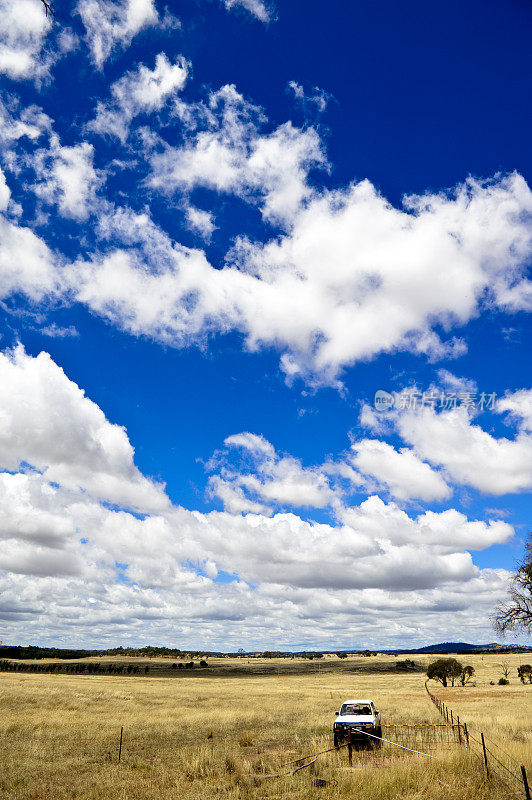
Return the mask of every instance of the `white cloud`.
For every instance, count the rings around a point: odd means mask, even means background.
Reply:
[[[125,143],[132,119],[141,114],[149,114],[162,109],[167,100],[183,88],[190,68],[182,57],[178,58],[173,65],[162,52],[156,56],[155,66],[152,71],[141,63],[135,71],[128,72],[111,86],[112,99],[108,102],[98,102],[95,119],[88,123],[87,128],[97,133],[115,136]]]
[[[268,513],[271,509],[271,504],[282,506],[323,508],[333,502],[334,494],[326,475],[320,468],[304,468],[299,460],[291,456],[279,456],[271,444],[262,437],[252,433],[242,433],[227,437],[224,442],[229,451],[223,457],[220,453],[211,460],[210,469],[219,468],[222,474],[212,476],[209,482],[210,494],[222,500],[224,507],[233,513],[250,511],[254,513]],[[241,465],[234,465],[227,459],[232,448],[244,451]],[[246,457],[252,461],[244,472]]]
[[[10,221],[0,212],[0,240],[2,244],[0,251],[0,299],[21,292],[36,303],[59,293],[61,282],[58,261],[46,244],[29,229]]]
[[[464,549],[481,550],[494,544],[501,544],[507,542],[513,534],[513,527],[496,519],[487,523],[476,521],[469,521],[464,514],[452,508],[438,513],[427,511],[419,514],[416,518],[412,518],[393,502],[386,504],[378,496],[371,496],[357,507],[345,508],[340,515],[341,522],[392,547],[407,547],[418,544],[421,548],[433,547],[437,553],[457,554]]]
[[[169,503],[161,488],[141,475],[133,461],[134,451],[123,428],[107,421],[104,414],[63,372],[45,352],[33,359],[19,346],[13,353],[0,354],[0,467],[10,470],[17,470],[25,463],[42,472],[47,480],[56,482],[70,489],[81,488],[96,497],[142,510],[163,508]]]
[[[495,301],[503,286],[509,284],[524,269],[531,250],[532,235],[529,217],[532,210],[532,194],[521,177],[515,175],[485,184],[469,181],[452,196],[436,195],[408,199],[408,210],[393,209],[366,180],[343,191],[326,192],[312,200],[299,214],[289,235],[277,241],[243,248],[239,263],[266,283],[261,305],[246,317],[250,320],[248,339],[252,346],[275,344],[287,349],[283,363],[290,375],[315,372],[321,380],[334,378],[342,367],[374,357],[377,353],[405,350],[442,355],[441,343],[431,327],[439,321],[446,329],[465,323],[480,312],[483,294],[492,287]],[[275,309],[269,305],[268,298],[275,298]]]
[[[303,86],[292,80],[288,84],[288,88],[294,95],[295,100],[298,102],[305,112],[312,110],[313,112],[322,113],[326,110],[328,104],[332,96],[324,90],[317,87],[313,88],[312,93],[306,92]]]
[[[54,60],[50,52],[45,51],[44,47],[46,38],[52,27],[52,22],[50,16],[46,17],[41,0],[17,0],[13,2],[9,0],[0,0],[0,73],[4,73],[15,80],[30,79],[38,83],[44,78],[48,76],[50,67]]]
[[[50,148],[36,152],[33,163],[38,181],[32,188],[40,198],[50,204],[57,204],[61,216],[85,221],[95,208],[96,192],[103,180],[101,173],[93,167],[94,147],[86,142],[72,146],[61,146],[55,133],[51,138]]]
[[[434,471],[429,465],[418,458],[413,451],[403,447],[398,451],[385,442],[373,439],[364,439],[353,445],[352,463],[359,472],[374,479],[377,485],[388,490],[391,495],[401,500],[420,499],[426,501],[447,499],[452,493],[440,474]]]
[[[152,173],[149,185],[163,192],[190,191],[197,187],[205,187],[221,193],[234,194],[248,201],[259,204],[266,220],[287,225],[312,191],[307,183],[307,173],[313,167],[326,165],[318,135],[312,127],[305,130],[296,128],[290,123],[285,123],[269,134],[261,134],[259,129],[263,119],[258,109],[245,101],[233,86],[226,86],[210,94],[208,110],[202,106],[181,108],[180,114],[193,118],[195,125],[206,119],[207,129],[188,137],[186,143],[180,147],[165,146],[162,152],[155,153],[151,158]]]
[[[224,442],[226,449],[216,453],[206,466],[213,474],[209,480],[209,494],[221,500],[225,509],[235,513],[251,512],[265,514],[272,513],[273,507],[285,509],[291,507],[329,508],[334,514],[342,513],[345,497],[356,491],[383,491],[402,501],[421,500],[427,501],[448,499],[452,493],[442,476],[407,448],[397,451],[390,445],[377,439],[364,439],[354,444],[349,452],[343,454],[337,459],[313,467],[303,467],[300,461],[292,456],[277,454],[274,448],[264,437],[249,433],[241,433],[227,437]]]
[[[138,253],[117,251],[94,260],[80,272],[83,280],[77,297],[127,330],[180,346],[202,339],[211,332],[241,331],[250,350],[273,346],[282,351],[281,365],[289,377],[300,376],[318,383],[334,383],[342,368],[380,353],[406,350],[440,356],[455,348],[454,342],[442,343],[431,327],[438,323],[446,329],[466,323],[482,310],[487,289],[495,291],[525,266],[531,247],[531,232],[526,217],[532,207],[532,194],[519,175],[486,184],[470,183],[452,196],[433,196],[409,202],[417,207],[411,213],[391,207],[368,182],[312,198],[296,215],[290,234],[262,245],[241,241],[233,254],[234,263],[215,270],[202,252],[173,245],[166,237],[164,265]],[[205,169],[204,178],[220,189],[234,181],[234,165],[212,155],[214,170]],[[284,191],[266,197],[265,208],[272,208]],[[169,174],[160,180],[171,186],[177,173]],[[194,186],[200,173],[188,175]]]
[[[510,418],[516,422],[521,430],[532,431],[532,390],[523,389],[509,394],[497,401],[496,408],[499,413],[509,412]]]
[[[153,0],[90,0],[81,0],[76,8],[86,29],[86,38],[93,61],[98,68],[102,68],[103,64],[116,49],[125,49],[142,29],[158,24],[158,14]]]
[[[265,220],[283,226],[285,233],[257,243],[238,237],[223,266],[210,264],[204,252],[177,244],[144,213],[98,201],[96,232],[102,246],[71,269],[63,300],[77,300],[123,329],[179,348],[205,342],[209,335],[239,332],[248,350],[278,349],[288,382],[299,377],[315,385],[338,385],[344,368],[387,352],[408,351],[433,358],[454,357],[465,351],[465,343],[451,334],[488,308],[496,307],[522,279],[532,250],[532,193],[522,178],[516,174],[484,182],[469,180],[453,192],[407,198],[400,209],[389,204],[367,180],[335,191],[317,189],[309,180],[309,169],[327,166],[318,134],[313,128],[299,129],[287,123],[265,133],[265,117],[230,85],[210,94],[207,103],[194,105],[174,97],[173,111],[181,121],[184,140],[180,146],[168,146],[144,130],[140,137],[151,169],[148,186],[170,194],[178,193],[177,207],[183,209],[187,225],[208,240],[216,224],[213,211],[197,209],[189,197],[196,187],[233,195],[259,207]],[[87,143],[61,148],[52,135],[52,148],[37,153],[42,162],[41,195],[58,203],[61,212],[82,220],[92,206],[101,173],[92,166],[93,153]],[[118,80],[112,92],[120,123],[116,129],[121,136],[137,112],[159,108],[186,78],[183,62],[169,63],[161,53],[153,71],[144,66]],[[5,119],[12,138],[36,136],[51,122],[38,119],[35,109],[30,120]],[[17,290],[15,280],[3,281]]]
[[[7,184],[4,172],[0,169],[0,211],[6,211],[11,197],[11,192]]]
[[[44,131],[49,131],[51,127],[51,120],[40,108],[34,105],[27,106],[20,111],[17,119],[0,99],[0,144],[5,154],[9,159],[10,148],[17,142],[22,139],[27,138],[32,142],[37,140],[41,136]],[[9,167],[13,168],[12,162]]]
[[[301,642],[303,633],[315,644],[322,636],[342,640],[346,625],[366,642],[377,619],[388,635],[407,636],[426,636],[435,626],[473,625],[487,627],[487,615],[506,587],[507,572],[474,568],[463,546],[483,547],[508,538],[513,529],[503,523],[473,523],[454,510],[443,515],[422,515],[415,519],[373,497],[352,512],[349,522],[336,526],[305,522],[293,514],[235,516],[225,513],[201,514],[178,508],[140,520],[127,513],[112,511],[87,498],[48,484],[40,474],[10,475],[0,474],[0,585],[3,597],[0,613],[10,632],[19,630],[19,620],[26,632],[44,621],[51,637],[68,631],[69,641],[80,641],[88,624],[92,644],[119,633],[122,641],[134,636],[179,637],[180,644],[201,640],[201,646],[229,648],[234,636],[245,642]],[[241,575],[231,584],[213,582],[220,569]],[[189,564],[197,564],[206,575],[197,575]]]
[[[264,0],[224,0],[225,6],[228,10],[238,7],[243,8],[262,22],[267,23],[271,21],[273,16],[272,6],[268,3],[265,3]]]
[[[397,428],[404,441],[410,444],[419,456],[433,464],[442,467],[453,482],[471,486],[482,492],[496,495],[532,489],[532,437],[522,430],[512,439],[494,437],[472,421],[465,407],[461,406],[452,410],[439,413],[430,408],[398,415]]]
[[[189,228],[199,234],[208,242],[217,226],[215,225],[212,212],[207,211],[200,209],[188,204],[185,211],[186,215],[186,218]]]
[[[102,413],[45,353],[33,359],[21,349],[0,356],[0,467],[16,474],[0,471],[0,614],[8,636],[30,635],[42,622],[54,641],[68,631],[69,641],[101,643],[118,634],[125,643],[141,633],[162,641],[178,636],[180,645],[202,640],[201,646],[229,648],[234,636],[241,643],[301,642],[303,636],[316,643],[323,637],[341,640],[347,625],[368,643],[376,619],[397,637],[426,636],[436,623],[447,625],[449,611],[456,615],[452,624],[485,626],[488,612],[506,589],[507,572],[475,568],[466,549],[479,549],[509,540],[514,530],[507,523],[471,521],[454,509],[411,517],[397,506],[374,496],[354,507],[338,507],[339,524],[308,522],[293,514],[235,514],[224,512],[201,513],[170,505],[160,488],[140,474],[133,463],[133,451],[124,429],[108,422]],[[313,469],[303,468],[294,458],[277,456],[271,444],[258,435],[242,433],[227,438],[226,448],[237,448],[258,464],[262,495],[301,502],[303,494],[324,490]],[[149,511],[142,518],[101,504],[103,498]],[[215,583],[219,571],[236,575],[232,583]]]

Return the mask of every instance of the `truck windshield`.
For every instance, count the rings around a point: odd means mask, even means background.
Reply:
[[[370,706],[362,704],[343,704],[340,711],[340,715],[371,715],[372,711]]]

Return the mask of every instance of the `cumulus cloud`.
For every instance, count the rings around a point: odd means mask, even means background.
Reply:
[[[398,451],[386,442],[376,439],[364,439],[353,444],[349,451],[318,465],[304,467],[298,459],[288,454],[280,455],[264,437],[246,432],[227,437],[224,442],[225,449],[216,453],[206,466],[211,474],[209,481],[209,496],[221,499],[225,509],[235,513],[249,512],[267,514],[276,509],[286,509],[291,507],[328,508],[335,516],[348,502],[347,498],[354,492],[380,491],[402,501],[441,501],[450,497],[452,492],[440,473],[434,470],[406,446]]]
[[[17,141],[26,139],[32,142],[36,141],[43,133],[51,129],[51,120],[42,109],[32,104],[21,109],[17,106],[14,111],[7,108],[4,102],[0,98],[0,144],[5,158],[12,162],[9,157],[11,149]]]
[[[323,508],[331,503],[335,495],[324,472],[318,468],[304,468],[299,460],[291,456],[279,456],[271,444],[262,437],[249,433],[242,433],[227,437],[223,443],[230,449],[236,448],[244,452],[250,462],[246,471],[241,471],[238,467],[244,465],[233,465],[219,455],[211,460],[210,468],[216,467],[221,469],[221,474],[212,476],[209,482],[210,494],[222,500],[225,508],[234,513],[250,511],[264,513],[271,511],[271,503],[282,506]]]
[[[0,238],[2,245],[0,252],[0,298],[4,299],[14,294],[23,293],[32,301],[39,302],[45,298],[59,294],[61,286],[60,261],[41,238],[28,228],[8,219],[0,211]],[[7,196],[7,185],[4,191],[4,202]]]
[[[63,301],[77,300],[124,330],[177,347],[203,344],[210,335],[239,332],[248,350],[277,349],[288,382],[300,378],[314,385],[339,385],[343,369],[383,354],[407,351],[433,359],[458,357],[467,345],[455,332],[486,309],[506,308],[506,293],[522,283],[532,249],[532,192],[517,173],[482,182],[470,179],[452,191],[406,198],[401,207],[393,207],[368,180],[334,190],[320,189],[309,178],[312,168],[327,166],[320,137],[312,127],[296,128],[289,122],[267,131],[265,116],[230,85],[210,94],[206,103],[189,104],[176,95],[186,78],[187,65],[159,54],[153,69],[141,65],[114,83],[109,104],[100,105],[92,124],[124,138],[135,115],[160,109],[172,97],[172,111],[181,122],[181,143],[171,145],[143,128],[139,140],[150,169],[143,187],[170,196],[184,213],[187,226],[208,240],[216,226],[215,212],[197,208],[190,198],[196,188],[232,196],[259,208],[265,222],[282,227],[259,243],[238,235],[223,264],[211,264],[203,250],[182,246],[143,213],[99,200],[94,233],[103,245],[79,258],[64,287]],[[26,159],[43,175],[36,185],[42,197],[57,203],[61,213],[82,221],[90,210],[102,175],[93,167],[93,151],[86,141],[65,148],[51,136],[51,146]],[[35,140],[50,122],[35,111],[24,119],[0,118],[13,140]],[[13,292],[26,290],[27,280],[17,288],[9,259],[6,263]]]
[[[41,0],[18,0],[14,2],[7,0],[0,0],[0,73],[4,73],[15,80],[28,79],[38,82],[49,75],[49,69],[54,60],[50,52],[45,51],[45,42],[52,26],[51,18],[44,15]]]
[[[87,0],[83,0],[75,7],[81,18],[86,31],[86,40],[91,53],[92,60],[98,68],[102,68],[103,64],[116,49],[125,49],[142,29],[158,24],[158,14],[153,0]]]
[[[521,491],[532,488],[532,438],[522,431],[513,439],[494,437],[472,421],[465,407],[459,407],[446,412],[439,413],[433,409],[424,409],[418,413],[406,413],[398,418],[397,427],[402,438],[411,445],[419,456],[433,464],[443,468],[454,482],[471,486],[482,492],[497,495]]]
[[[163,52],[156,56],[154,69],[151,70],[141,63],[134,71],[128,72],[111,86],[111,100],[107,102],[98,101],[96,112],[96,117],[88,123],[87,128],[97,133],[115,136],[124,143],[128,135],[130,124],[135,117],[141,114],[148,114],[161,110],[169,98],[183,88],[187,78],[189,67],[183,58],[179,58],[172,64]]]
[[[498,412],[502,413],[507,412],[512,420],[515,421],[520,429],[526,431],[532,431],[532,390],[523,389],[509,394],[497,401],[496,407]]]
[[[424,501],[441,500],[448,498],[453,493],[440,474],[423,461],[411,450],[407,448],[402,448],[398,451],[385,442],[374,439],[364,439],[353,445],[352,463],[359,472],[374,479],[377,485],[388,490],[391,495],[401,500],[419,499]]]
[[[93,167],[94,149],[92,145],[86,142],[72,146],[61,146],[57,135],[52,135],[49,149],[41,149],[34,155],[33,164],[38,181],[33,187],[36,194],[47,203],[57,205],[59,211],[62,216],[82,221],[86,220],[95,207],[96,193],[103,181],[103,175]]]
[[[485,293],[492,290],[495,303],[503,286],[509,285],[524,268],[531,249],[532,194],[521,177],[514,175],[484,184],[470,181],[451,195],[434,195],[408,199],[407,209],[392,208],[367,180],[341,191],[326,192],[312,200],[299,214],[289,235],[266,244],[244,246],[240,263],[263,279],[271,291],[281,283],[284,291],[276,297],[277,311],[258,313],[249,337],[254,344],[290,343],[282,365],[292,375],[313,371],[332,379],[343,366],[374,357],[377,353],[407,350],[441,357],[445,349],[431,327],[438,322],[448,329],[465,323],[480,311]]]
[[[259,109],[246,101],[233,86],[228,85],[210,94],[208,108],[181,107],[181,115],[193,115],[195,124],[206,121],[206,128],[193,135],[189,135],[184,145],[179,147],[163,146],[162,152],[155,152],[151,158],[152,173],[149,181],[151,186],[166,193],[190,191],[197,187],[205,187],[220,193],[234,194],[251,202],[260,204],[264,218],[273,222],[288,223],[311,191],[307,183],[307,175],[310,168],[325,165],[325,160],[318,135],[311,127],[305,130],[296,128],[290,123],[285,123],[269,134],[260,133],[260,127],[263,119]]]
[[[72,641],[83,641],[86,625],[99,640],[119,631],[127,637],[141,629],[163,638],[168,630],[190,642],[204,634],[211,647],[219,640],[228,648],[238,620],[239,635],[269,639],[282,629],[284,641],[300,642],[303,620],[320,620],[320,634],[335,636],[355,619],[361,636],[376,616],[390,621],[391,629],[404,636],[421,611],[433,622],[450,610],[478,619],[489,599],[503,594],[508,576],[504,571],[478,570],[467,551],[507,541],[514,532],[505,521],[475,522],[453,509],[412,515],[374,495],[356,506],[336,505],[337,522],[327,523],[305,520],[294,513],[233,513],[227,511],[202,513],[170,505],[161,488],[142,475],[134,465],[133,450],[124,429],[110,423],[103,414],[45,353],[33,358],[20,349],[0,355],[0,586],[3,598],[0,617],[9,621],[8,631],[32,630],[44,617],[52,638],[67,629]],[[253,471],[239,473],[248,496],[247,474],[254,478],[252,491],[267,501],[323,504],[330,492],[315,469],[305,468],[293,457],[278,456],[270,443],[258,434],[240,433],[226,438],[226,450],[239,452],[255,465]],[[109,502],[144,510],[142,515],[109,506]],[[218,573],[235,576],[229,582],[217,583]]]
[[[133,462],[134,451],[123,428],[108,421],[103,413],[65,374],[45,352],[33,358],[20,347],[0,355],[0,467],[9,470],[17,470],[25,463],[41,472],[48,479],[71,489],[82,489],[99,498],[141,510],[165,508],[168,501],[161,487],[141,475]]]
[[[0,168],[0,211],[6,211],[11,196],[11,192],[7,184],[6,180],[5,175]]]
[[[504,571],[478,570],[462,547],[483,547],[506,540],[513,532],[508,524],[471,522],[457,512],[421,515],[413,519],[394,506],[372,498],[350,512],[343,524],[334,526],[305,521],[293,514],[235,516],[225,512],[204,514],[176,508],[140,520],[129,513],[108,509],[87,496],[49,485],[42,474],[8,475],[0,473],[0,583],[3,599],[2,616],[16,625],[19,617],[26,629],[44,617],[51,636],[68,629],[71,641],[84,636],[83,628],[90,623],[92,637],[100,638],[118,631],[127,638],[140,629],[160,637],[167,631],[191,643],[205,635],[203,645],[227,647],[235,634],[234,621],[239,621],[238,634],[270,640],[282,630],[283,642],[301,642],[301,625],[308,621],[311,642],[324,635],[341,636],[346,623],[363,635],[375,619],[405,637],[409,625],[421,626],[420,638],[437,619],[446,625],[449,610],[482,624],[494,597],[503,594],[508,576]],[[216,583],[217,570],[236,575],[231,583]],[[215,627],[203,628],[202,623],[215,621]]]
[[[166,237],[164,265],[138,253],[118,250],[93,259],[80,270],[79,299],[126,330],[179,346],[202,340],[210,333],[241,331],[250,350],[274,346],[282,352],[281,365],[289,378],[299,376],[317,383],[334,383],[344,367],[382,354],[408,350],[434,358],[456,354],[456,340],[442,342],[431,327],[439,323],[446,329],[465,324],[485,307],[486,291],[496,300],[498,290],[526,265],[531,241],[527,215],[532,207],[532,194],[520,176],[513,176],[486,184],[473,183],[460,188],[455,195],[418,199],[415,211],[393,209],[366,180],[344,191],[327,192],[311,200],[297,213],[291,233],[262,245],[241,241],[233,254],[233,262],[220,269],[212,268],[203,252],[175,245]],[[221,168],[208,178],[222,186],[232,173]]]

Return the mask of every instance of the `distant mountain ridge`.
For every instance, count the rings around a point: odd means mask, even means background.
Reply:
[[[315,650],[262,652],[254,651],[225,652],[221,651],[184,651],[174,648],[147,646],[141,648],[117,647],[104,650],[90,650],[47,647],[11,645],[0,644],[0,656],[4,658],[27,659],[79,659],[98,656],[151,657],[163,656],[177,658],[187,655],[191,658],[204,656],[233,657],[251,656],[256,657],[287,657],[295,656],[312,657],[316,654],[346,654],[367,656],[380,654],[395,655],[464,654],[491,653],[519,653],[532,652],[532,646],[518,645],[506,645],[498,643],[474,644],[463,642],[445,642],[414,648],[362,650],[358,648]]]
[[[480,644],[474,644],[463,642],[444,642],[417,648],[379,651],[386,653],[409,654],[433,654],[456,653],[462,654],[471,653],[510,652],[526,652],[531,650],[532,648],[524,645],[507,645],[498,643]]]

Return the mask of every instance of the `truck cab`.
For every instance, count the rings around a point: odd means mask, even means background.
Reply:
[[[380,744],[379,740],[365,735],[364,731],[377,737],[382,737],[380,712],[376,709],[372,700],[364,699],[345,700],[337,714],[333,726],[334,747],[347,740],[348,733],[351,729],[351,741],[355,744]]]

